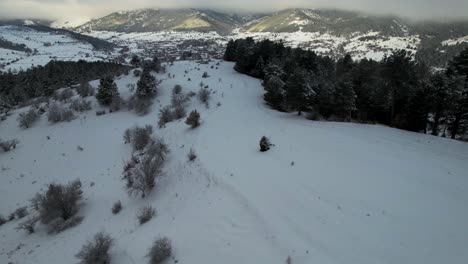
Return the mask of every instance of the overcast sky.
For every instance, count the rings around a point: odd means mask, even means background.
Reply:
[[[157,0],[0,0],[0,18],[33,18],[62,19],[86,17],[95,18],[106,15],[113,11],[126,10],[147,7],[159,7],[163,8],[174,7],[203,7],[207,8],[256,11],[272,11],[286,8],[299,7],[321,8],[322,7],[361,11],[373,14],[390,14],[417,19],[468,19],[468,0],[234,0],[226,0],[167,0],[163,1]]]

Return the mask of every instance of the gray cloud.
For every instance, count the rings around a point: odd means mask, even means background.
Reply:
[[[230,1],[196,0],[175,0],[169,1],[149,0],[34,0],[0,0],[0,18],[32,18],[61,19],[81,17],[88,17],[93,18],[102,16],[114,11],[133,9],[147,7],[159,7],[163,8],[178,7],[200,7],[246,11],[272,11],[286,8],[297,7],[322,8],[334,8],[359,11],[374,14],[391,14],[416,19],[468,19],[468,0],[462,0],[339,0],[243,0]]]

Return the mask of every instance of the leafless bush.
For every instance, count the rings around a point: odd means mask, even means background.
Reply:
[[[173,115],[173,114],[170,106],[166,106],[161,109],[159,115],[159,119],[158,124],[159,128],[161,128],[165,127],[166,124],[174,120]]]
[[[143,198],[155,187],[156,181],[155,183],[156,178],[162,174],[162,167],[164,161],[158,158],[147,155],[145,155],[141,162],[128,174],[126,179],[127,183],[127,190],[130,195],[136,195],[140,194]]]
[[[82,98],[80,99],[75,99],[71,102],[70,107],[73,110],[77,112],[83,112],[88,111],[92,109],[91,102],[86,100]]]
[[[147,255],[150,259],[150,264],[159,264],[163,262],[170,257],[172,253],[172,249],[171,242],[167,237],[163,237],[158,239],[157,239],[149,250]]]
[[[57,100],[64,102],[68,102],[70,98],[74,96],[74,95],[73,91],[69,88],[68,88],[61,91],[56,91],[54,95],[54,98]]]
[[[8,221],[13,221],[15,219],[15,215],[14,212],[12,213],[10,213],[8,217]]]
[[[137,214],[137,218],[140,224],[141,225],[142,225],[150,220],[156,215],[156,211],[153,207],[149,206],[148,206],[141,208]]]
[[[6,218],[2,215],[0,215],[0,226],[1,226],[6,223],[8,222]]]
[[[175,85],[172,91],[172,94],[180,94],[182,91],[182,86],[178,85]]]
[[[19,144],[19,140],[15,139],[9,140],[4,141],[0,139],[0,149],[4,151],[4,152],[8,152],[12,150],[12,149],[16,149],[17,144]]]
[[[192,127],[190,128],[195,128],[199,126],[200,124],[200,114],[195,110],[191,112],[187,118],[185,123],[190,126]]]
[[[113,244],[113,240],[110,235],[100,232],[95,235],[93,239],[87,242],[76,256],[80,260],[79,264],[110,264],[111,260],[109,253],[109,251]]]
[[[209,101],[211,97],[211,94],[209,90],[205,88],[201,88],[198,93],[198,97],[201,102],[207,105],[209,104]]]
[[[210,77],[207,72],[204,72],[202,76],[202,78],[206,78]]]
[[[188,155],[187,156],[189,160],[190,161],[194,161],[197,157],[197,156],[194,150],[191,148],[189,151]]]
[[[120,96],[116,95],[114,96],[113,97],[110,106],[109,105],[110,112],[116,112],[120,110],[122,106],[123,102],[123,100]]]
[[[99,116],[107,114],[106,113],[106,111],[104,110],[99,110],[101,111],[96,111],[96,116]]]
[[[32,217],[21,223],[15,228],[18,230],[24,230],[29,234],[31,234],[35,232],[35,226],[39,219],[36,217]]]
[[[170,151],[168,146],[164,141],[164,140],[160,138],[157,138],[152,141],[146,152],[146,156],[151,157],[153,157],[159,159],[163,161],[165,160]]]
[[[74,115],[72,110],[68,109],[66,109],[62,106],[58,104],[54,103],[50,105],[48,113],[48,121],[52,123],[56,123],[66,121],[68,122],[74,119]]]
[[[40,117],[37,111],[32,107],[28,110],[29,111],[19,114],[19,115],[17,119],[19,124],[19,127],[25,129],[30,128],[39,118]]]
[[[131,110],[135,111],[137,114],[142,116],[147,114],[151,111],[150,110],[152,103],[150,99],[139,98],[136,96],[131,96],[129,100],[128,101],[128,109]]]
[[[141,127],[135,126],[135,127],[131,129],[127,129],[124,133],[124,137],[125,143],[132,143],[133,149],[135,151],[140,151],[144,149],[152,140],[151,137],[152,132],[153,134],[153,129],[151,125],[146,125],[145,127]]]
[[[26,206],[18,208],[17,208],[14,213],[18,219],[21,219],[28,215],[28,211]]]
[[[94,88],[87,82],[82,82],[76,89],[77,93],[82,97],[85,98],[83,97],[93,96],[95,92]]]
[[[76,226],[82,222],[83,218],[82,216],[78,216],[76,215],[66,220],[65,220],[61,218],[57,218],[49,223],[48,225],[49,231],[48,229],[48,234],[59,233],[65,230],[73,227]]]
[[[49,185],[47,190],[43,193],[37,193],[33,199],[31,200],[33,208],[39,213],[39,219],[42,223],[55,226],[59,227],[67,226],[78,219],[67,222],[69,220],[73,218],[79,210],[80,206],[79,202],[82,198],[81,183],[78,179],[66,185],[62,185],[53,183]]]
[[[121,211],[122,207],[121,201],[120,200],[115,203],[114,204],[112,208],[112,212],[113,214],[117,214]]]
[[[180,119],[185,118],[187,114],[184,106],[183,105],[179,105],[175,107],[173,112],[172,114],[174,119]]]

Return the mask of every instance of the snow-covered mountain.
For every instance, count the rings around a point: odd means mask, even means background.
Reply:
[[[402,18],[387,16],[372,16],[348,11],[312,9],[296,9],[284,10],[270,14],[237,15],[208,10],[190,9],[148,9],[118,12],[99,19],[94,20],[76,28],[76,30],[90,33],[95,36],[100,34],[95,31],[106,31],[122,33],[149,32],[168,32],[179,31],[206,32],[213,31],[220,35],[228,34],[227,38],[252,37],[256,39],[268,38],[275,40],[283,40],[286,45],[311,49],[319,53],[337,58],[349,52],[356,59],[364,58],[379,59],[397,49],[405,49],[417,55],[418,59],[430,65],[441,67],[452,57],[468,46],[468,22],[411,22]],[[200,35],[200,40],[205,36]]]
[[[28,218],[13,220],[0,226],[0,263],[78,263],[74,256],[95,233],[102,231],[111,235],[115,241],[110,253],[113,264],[147,263],[146,253],[156,236],[167,236],[172,240],[173,258],[168,263],[269,263],[284,263],[289,255],[293,263],[416,263],[435,264],[446,263],[463,264],[468,258],[468,213],[466,209],[468,178],[468,149],[466,143],[377,125],[309,121],[292,113],[282,113],[269,109],[263,102],[263,88],[259,80],[234,72],[232,63],[216,61],[206,65],[183,61],[168,67],[167,73],[155,75],[162,83],[150,113],[144,117],[124,110],[96,117],[95,111],[102,109],[92,96],[85,99],[92,102],[93,110],[81,113],[71,122],[50,124],[44,114],[34,126],[26,130],[18,128],[17,116],[29,108],[16,109],[0,126],[0,134],[3,140],[17,138],[20,142],[15,150],[0,155],[0,214],[6,216],[20,206],[28,206],[35,193],[45,190],[49,183],[64,183],[81,178],[84,202],[78,214],[84,217],[82,223],[58,234],[47,234],[47,226],[38,223],[33,234],[14,229]],[[123,165],[132,155],[131,144],[125,144],[122,137],[125,130],[135,125],[143,126],[152,125],[156,136],[163,138],[170,148],[163,175],[157,182],[155,190],[144,198],[128,196],[122,180]],[[187,110],[197,109],[201,115],[201,127],[192,130],[181,120],[168,123],[164,129],[157,126],[159,110],[171,102],[171,89],[178,83],[184,93],[197,92],[202,81],[213,91],[209,109],[194,96],[189,102]],[[129,86],[140,79],[130,74],[115,78],[120,94],[126,100],[131,93]],[[139,209],[149,205],[157,209],[157,215],[146,224],[139,225],[136,215]],[[259,152],[259,140],[265,134],[276,145],[266,153]],[[124,209],[117,215],[111,213],[112,205],[120,199]],[[198,156],[194,162],[188,162],[187,154],[192,147]],[[205,70],[211,78],[201,78]],[[29,206],[30,216],[35,214]]]
[[[199,31],[204,32],[215,31],[220,34],[225,34],[229,33],[235,28],[242,26],[245,22],[246,17],[233,14],[228,14],[206,9],[139,9],[141,10],[123,11],[114,13],[99,19],[93,20],[78,27],[78,30],[85,31],[106,31],[129,32],[153,32],[170,30],[183,31]]]

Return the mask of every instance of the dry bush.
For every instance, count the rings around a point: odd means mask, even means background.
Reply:
[[[88,83],[90,82],[82,82],[76,89],[77,93],[82,97],[94,96],[95,92],[94,88]]]
[[[157,139],[153,139],[146,152],[146,156],[153,157],[159,159],[163,161],[165,160],[170,151],[168,146],[164,141],[162,138],[155,138]]]
[[[58,230],[60,231],[67,227],[72,226],[81,220],[75,217],[80,208],[80,202],[82,198],[81,183],[78,179],[66,185],[62,185],[53,183],[49,185],[46,191],[42,193],[37,193],[31,201],[32,202],[32,206],[39,214],[39,220],[44,224],[50,225],[52,231]]]
[[[203,103],[207,105],[209,104],[209,101],[211,97],[211,94],[209,90],[205,88],[201,88],[198,93],[198,99]]]
[[[159,115],[159,119],[158,124],[159,128],[161,128],[165,127],[166,124],[174,120],[173,114],[170,106],[166,106],[161,109]]]
[[[84,217],[75,215],[70,218],[66,220],[65,220],[61,218],[57,218],[48,224],[48,233],[51,234],[55,233],[59,233],[65,230],[73,227],[76,226],[82,222],[83,218]]]
[[[28,215],[28,211],[26,206],[18,208],[17,208],[14,213],[16,217],[16,218],[21,219]]]
[[[200,124],[200,114],[195,110],[191,112],[187,118],[185,123],[190,126],[192,127],[190,128],[195,128],[199,126]]]
[[[53,96],[56,100],[64,102],[68,102],[70,98],[72,98],[74,96],[74,92],[69,88],[67,88],[61,91],[56,91]]]
[[[17,144],[19,144],[19,140],[15,139],[9,140],[4,141],[0,139],[0,149],[4,151],[4,152],[8,152],[12,150],[12,149],[16,149]]]
[[[115,203],[114,204],[112,208],[112,212],[113,214],[117,214],[121,211],[122,207],[121,201],[120,200]]]
[[[56,103],[54,103],[50,105],[48,113],[48,121],[52,123],[56,123],[66,121],[68,122],[74,120],[75,116],[72,110],[68,109],[66,109],[62,106]]]
[[[155,181],[157,177],[161,176],[162,172],[162,168],[164,161],[158,158],[146,155],[140,163],[128,174],[126,179],[127,183],[127,190],[130,195],[136,195],[140,194],[143,198],[154,188],[156,183]]]
[[[172,249],[171,242],[167,237],[163,237],[158,239],[157,239],[149,250],[147,255],[150,259],[150,264],[159,264],[163,262],[170,257],[172,253]]]
[[[143,116],[143,115],[149,114],[152,103],[153,102],[149,99],[145,99],[139,98],[136,96],[131,96],[127,104],[129,110],[132,110],[139,115]]]
[[[264,135],[261,139],[259,145],[260,143],[260,150],[261,152],[265,152],[269,150],[272,145],[270,142],[270,140],[265,136]]]
[[[152,132],[153,134],[153,129],[151,125],[146,125],[145,127],[141,127],[137,126],[131,129],[127,129],[124,133],[124,137],[125,143],[132,143],[133,149],[135,151],[140,151],[144,149],[152,140],[151,137]]]
[[[1,226],[6,223],[8,222],[6,218],[2,215],[0,215],[0,226]]]
[[[109,106],[109,111],[112,112],[110,113],[119,111],[124,103],[123,99],[118,95],[114,95],[111,102]]]
[[[75,99],[71,102],[70,107],[73,110],[77,112],[83,112],[88,111],[92,109],[91,102],[86,100],[82,98],[80,99]]]
[[[29,234],[31,234],[35,232],[35,226],[39,219],[36,217],[32,217],[21,223],[15,228],[18,230],[24,230]]]
[[[197,156],[194,150],[191,148],[189,151],[189,152],[187,156],[189,161],[194,161],[197,157]]]
[[[80,260],[79,264],[110,264],[111,260],[110,256],[109,251],[113,244],[113,240],[110,235],[100,232],[95,235],[93,239],[87,242],[76,256]]]
[[[149,206],[148,206],[141,208],[137,214],[137,218],[140,224],[141,225],[142,225],[150,220],[156,215],[156,211],[153,207]]]
[[[29,128],[38,120],[40,116],[36,110],[32,107],[28,110],[29,111],[19,114],[19,115],[17,119],[19,127],[25,129]]]

